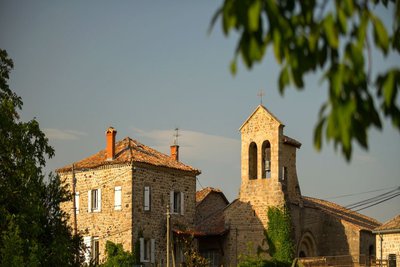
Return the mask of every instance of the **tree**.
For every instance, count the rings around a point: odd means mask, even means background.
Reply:
[[[116,244],[110,241],[106,241],[106,252],[107,258],[105,262],[100,266],[107,267],[118,267],[133,266],[139,262],[137,261],[134,253],[127,252],[123,250],[122,244]]]
[[[400,68],[394,68],[383,70],[373,78],[372,69],[371,48],[379,49],[385,57],[400,53],[400,1],[390,0],[373,0],[367,1],[355,0],[317,1],[285,0],[281,1],[271,0],[225,0],[215,14],[211,22],[211,29],[220,17],[223,31],[226,36],[232,31],[238,32],[239,36],[235,53],[231,66],[231,72],[235,75],[238,56],[241,56],[245,66],[250,69],[257,63],[262,61],[268,47],[272,46],[276,60],[280,66],[280,73],[277,83],[281,95],[289,85],[299,89],[304,89],[304,76],[310,72],[321,71],[322,77],[328,84],[328,99],[321,107],[318,120],[314,132],[314,144],[317,150],[321,150],[324,138],[328,142],[333,139],[335,149],[339,146],[347,161],[351,160],[353,141],[357,141],[363,149],[368,149],[367,131],[371,127],[382,128],[381,118],[384,116],[391,120],[393,126],[400,131],[400,112],[397,94],[400,83]],[[394,10],[392,32],[388,30],[374,11],[371,5],[383,7],[387,10]],[[373,46],[369,40],[371,33],[374,41]]]
[[[50,174],[46,183],[42,169],[45,165],[45,158],[54,156],[54,149],[48,145],[48,140],[40,129],[39,124],[35,119],[21,123],[18,112],[22,108],[23,100],[11,90],[8,84],[9,74],[13,66],[13,62],[8,56],[6,51],[0,49],[0,193],[0,230],[1,234],[0,241],[0,266],[78,266],[83,260],[79,252],[82,247],[81,236],[73,236],[67,222],[67,215],[60,207],[60,203],[71,200],[71,195],[67,190],[66,185],[62,186],[59,177]]]

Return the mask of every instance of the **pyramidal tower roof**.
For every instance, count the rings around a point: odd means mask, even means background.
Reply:
[[[264,106],[261,103],[260,106],[259,104],[250,116],[249,116],[241,126],[239,129],[239,132],[248,122],[257,112],[260,109],[264,110],[269,115],[276,121],[283,126],[285,125],[270,111]]]

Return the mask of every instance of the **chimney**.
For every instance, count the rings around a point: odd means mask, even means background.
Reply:
[[[106,159],[109,160],[113,160],[115,156],[115,137],[117,133],[117,132],[113,127],[109,127],[106,132]]]
[[[171,153],[170,157],[176,161],[179,161],[179,145],[174,145],[170,146],[170,155]]]

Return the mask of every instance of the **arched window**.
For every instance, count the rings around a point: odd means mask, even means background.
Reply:
[[[249,147],[249,179],[257,179],[257,145],[253,142],[252,142]]]
[[[271,176],[271,146],[269,141],[267,140],[263,142],[262,149],[262,178],[270,178]]]

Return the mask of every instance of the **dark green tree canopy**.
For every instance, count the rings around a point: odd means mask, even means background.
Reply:
[[[45,165],[46,157],[51,157],[55,154],[53,148],[48,145],[48,140],[40,129],[39,124],[35,119],[25,122],[20,121],[18,112],[22,107],[22,99],[11,90],[8,84],[9,74],[14,64],[5,51],[0,49],[0,198],[0,266],[77,266],[83,261],[79,253],[82,243],[79,236],[72,236],[70,228],[67,224],[67,214],[60,207],[60,203],[71,200],[71,194],[67,191],[66,186],[62,186],[59,177],[50,175],[45,183],[42,169]]]
[[[322,71],[322,80],[328,81],[328,100],[322,104],[314,134],[314,143],[317,150],[321,149],[324,137],[327,141],[332,140],[335,148],[339,147],[347,160],[351,159],[353,139],[364,148],[368,148],[367,130],[372,126],[382,129],[382,116],[390,119],[394,127],[400,130],[400,112],[397,94],[400,81],[400,68],[385,69],[374,78],[371,71],[371,49],[378,49],[386,56],[400,53],[400,2],[392,0],[338,0],[334,1],[322,0],[303,1],[299,0],[224,0],[223,4],[212,18],[211,28],[220,17],[224,34],[228,36],[229,32],[236,31],[239,35],[234,58],[231,64],[231,72],[235,74],[239,55],[247,68],[251,69],[254,64],[262,61],[268,47],[272,47],[276,60],[280,67],[280,74],[277,78],[277,85],[281,94],[289,85],[301,90],[305,87],[304,76],[311,72]],[[376,6],[381,6],[393,12],[393,24],[389,31],[374,11]]]

